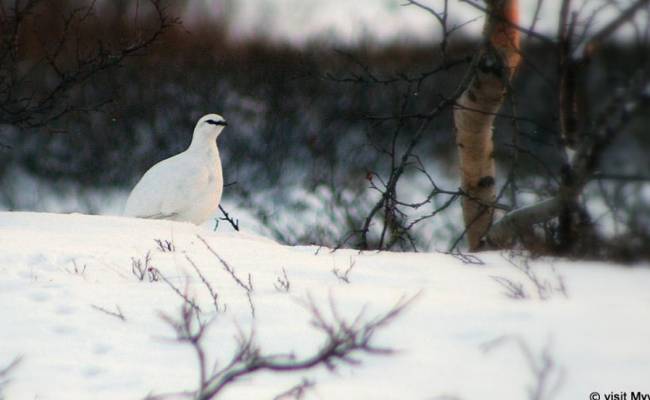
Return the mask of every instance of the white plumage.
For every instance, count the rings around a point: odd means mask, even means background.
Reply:
[[[146,172],[130,193],[124,212],[125,216],[183,221],[200,224],[215,214],[221,199],[223,188],[222,168],[216,141],[218,136],[227,124],[224,118],[216,114],[209,114],[202,117],[196,125],[190,146],[183,152],[157,163]]]

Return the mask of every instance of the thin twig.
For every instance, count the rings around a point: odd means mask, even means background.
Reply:
[[[126,319],[122,312],[122,311],[118,305],[114,306],[116,307],[116,311],[111,311],[96,305],[91,304],[91,307],[101,312],[106,314],[117,318],[123,321],[126,321]]]

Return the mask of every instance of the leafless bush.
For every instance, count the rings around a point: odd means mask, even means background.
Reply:
[[[96,1],[77,2],[73,5],[64,3],[63,12],[57,11],[52,2],[41,0],[17,1],[8,6],[2,5],[0,16],[0,77],[0,119],[6,124],[21,128],[49,127],[52,123],[68,115],[81,114],[100,109],[109,102],[111,98],[102,98],[93,100],[75,101],[75,94],[100,74],[116,69],[127,59],[138,55],[158,41],[161,36],[179,22],[176,18],[171,18],[161,0],[144,1],[142,7],[150,6],[153,13],[152,25],[136,27],[137,34],[129,38],[121,37],[117,39],[105,34],[97,37],[99,30],[92,29],[97,25]],[[50,129],[50,133],[58,133],[57,129]]]
[[[152,252],[148,251],[145,256],[144,260],[137,259],[135,258],[131,258],[132,264],[132,274],[140,281],[144,281],[145,278],[148,278],[149,282],[154,282],[159,280],[159,271],[151,265],[151,253]]]
[[[283,275],[281,276],[276,277],[276,281],[274,284],[275,289],[280,292],[284,292],[287,293],[290,291],[290,287],[291,285],[285,269],[286,268],[282,268],[282,271]]]
[[[532,375],[533,381],[527,388],[527,400],[550,400],[555,398],[564,381],[564,369],[560,366],[558,366],[551,352],[550,341],[537,353],[532,349],[525,340],[517,336],[503,336],[482,345],[482,349],[487,353],[508,343],[512,343],[517,346],[523,356]]]
[[[188,295],[187,290],[190,282],[186,282],[186,289],[182,290],[160,271],[151,264],[151,251],[148,251],[143,260],[132,258],[132,273],[138,280],[142,281],[146,278],[151,282],[163,281],[168,286],[187,304],[199,315],[202,311],[196,300]],[[225,312],[227,307],[219,303],[219,294],[214,288],[192,259],[187,255],[184,256],[193,269],[210,295],[215,312],[220,313]],[[171,242],[156,240],[161,251],[175,251],[175,247]],[[112,315],[112,312],[93,306],[98,309]],[[250,282],[246,287],[252,287],[252,283]],[[118,313],[121,313],[118,307]]]
[[[265,355],[257,344],[253,333],[245,335],[241,332],[237,338],[238,347],[228,363],[216,372],[210,372],[209,364],[206,358],[204,335],[208,325],[197,319],[194,310],[187,303],[183,303],[179,319],[163,316],[176,333],[176,340],[190,345],[196,354],[199,366],[199,387],[191,393],[178,393],[173,395],[203,400],[215,399],[225,388],[241,379],[263,371],[282,373],[289,373],[307,370],[320,366],[333,370],[340,364],[357,365],[361,363],[357,356],[363,354],[388,355],[392,353],[392,349],[377,346],[372,343],[375,333],[389,324],[412,302],[414,298],[401,298],[388,312],[367,320],[361,313],[349,322],[340,317],[332,300],[330,300],[332,320],[327,319],[311,298],[305,304],[312,316],[312,326],[325,335],[324,341],[314,353],[301,359],[290,353]],[[148,396],[148,399],[162,399],[169,395]],[[307,385],[303,385],[301,389],[294,390],[294,397],[301,393]]]
[[[635,17],[647,11],[647,0],[636,0],[619,7],[605,1],[601,9],[591,11],[581,2],[564,1],[557,17],[558,29],[551,34],[520,26],[517,1],[469,1],[430,3],[409,0],[403,5],[421,8],[433,17],[442,31],[436,63],[423,73],[410,73],[405,69],[393,74],[379,74],[368,64],[352,56],[348,74],[326,74],[325,78],[342,84],[382,87],[397,100],[380,111],[371,110],[363,115],[368,125],[368,144],[384,162],[367,170],[368,191],[379,195],[355,229],[345,235],[342,241],[355,240],[359,248],[415,250],[422,246],[421,235],[415,227],[440,216],[460,200],[465,218],[456,225],[463,230],[448,250],[453,251],[466,237],[470,237],[470,250],[526,248],[533,253],[595,258],[646,257],[649,237],[627,222],[627,234],[612,235],[599,228],[589,203],[607,201],[603,193],[587,195],[589,187],[607,181],[604,185],[648,185],[645,163],[631,160],[622,168],[611,153],[627,151],[624,146],[645,141],[640,138],[650,99],[650,71],[645,61],[612,63],[607,61],[609,51],[615,53],[627,45],[607,47],[608,40],[622,28],[636,26]],[[424,143],[425,137],[438,131],[450,114],[454,115],[454,132],[474,131],[476,135],[457,136],[456,144],[461,158],[461,188],[443,188],[427,170],[430,166],[419,159],[432,151]],[[481,46],[461,48],[450,46],[452,35],[462,31],[463,25],[451,26],[447,18],[449,9],[459,3],[467,3],[483,12],[485,27]],[[455,68],[465,68],[464,75],[451,85],[428,85],[433,78]],[[608,218],[623,221],[622,213],[635,217],[636,210],[620,201],[609,202]],[[412,185],[404,183],[408,176],[427,181],[428,193],[415,200],[409,198]],[[555,102],[542,104],[533,94],[521,90],[526,87],[541,86]],[[634,43],[647,55],[650,44],[647,35],[639,34]],[[497,185],[495,158],[500,161],[506,173],[502,184]],[[594,23],[603,17],[605,9],[612,15],[605,24]],[[521,79],[510,81],[519,65]],[[520,47],[520,36],[528,42]],[[640,31],[648,28],[646,19]]]

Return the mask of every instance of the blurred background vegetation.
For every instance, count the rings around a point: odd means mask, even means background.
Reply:
[[[21,200],[26,189],[15,177],[27,175],[45,183],[56,194],[57,188],[74,185],[95,190],[115,190],[125,194],[149,166],[186,148],[197,118],[208,112],[221,113],[230,123],[220,141],[226,183],[225,204],[236,210],[247,210],[277,238],[286,242],[355,246],[345,240],[346,234],[360,227],[375,194],[368,183],[389,173],[391,160],[382,149],[407,146],[418,128],[418,120],[382,118],[391,115],[424,113],[453,92],[468,67],[479,38],[474,33],[481,20],[453,33],[444,54],[433,29],[430,40],[394,38],[376,40],[367,35],[352,41],[331,40],[327,33],[294,43],[268,35],[264,27],[276,6],[273,2],[259,2],[259,34],[236,35],[239,2],[218,0],[205,7],[189,0],[163,3],[166,16],[181,19],[140,52],[75,84],[61,100],[70,110],[44,124],[23,125],[11,122],[4,113],[0,133],[0,203],[4,209],[48,209],[45,205]],[[80,0],[39,0],[20,27],[19,62],[11,70],[26,77],[19,88],[29,94],[47,93],[58,81],[56,72],[43,61],[64,32],[65,18],[81,7],[94,6],[85,20],[79,23],[61,51],[62,68],[74,68],[75,39],[88,49],[125,47],[156,30],[160,21],[149,3],[139,0],[93,2]],[[515,128],[520,133],[518,144],[523,150],[517,171],[521,196],[531,198],[550,190],[561,166],[556,149],[558,138],[555,50],[546,42],[526,41],[524,62],[514,82],[514,95],[496,124],[496,155],[501,169],[506,172],[512,159],[511,139]],[[600,205],[615,198],[625,206],[639,226],[649,227],[646,176],[650,166],[649,115],[640,118],[635,119],[628,135],[622,136],[607,150],[602,173],[640,177],[602,189]],[[647,43],[633,38],[611,41],[592,60],[586,82],[589,113],[602,109],[619,83],[625,81],[640,66],[650,64]],[[439,185],[451,191],[458,189],[457,163],[450,108],[433,120],[415,153]],[[416,234],[419,249],[444,249],[462,229],[457,219],[460,211],[455,206],[445,215],[436,216]],[[404,182],[407,197],[427,196],[429,185],[410,170]],[[102,205],[69,211],[104,213]],[[388,14],[400,6],[398,0],[385,2]],[[2,0],[6,16],[15,2]],[[443,203],[451,197],[442,195],[430,207]],[[5,23],[2,37],[9,37]]]

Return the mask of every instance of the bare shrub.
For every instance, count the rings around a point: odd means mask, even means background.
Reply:
[[[133,275],[140,281],[144,281],[145,278],[148,278],[149,282],[154,282],[159,280],[159,272],[156,268],[151,265],[151,253],[152,252],[148,251],[145,256],[143,260],[135,258],[131,258],[132,266],[131,270]]]
[[[556,295],[568,298],[568,291],[563,276],[551,265],[549,276],[542,276],[530,265],[531,257],[520,252],[509,252],[503,256],[509,263],[512,266],[523,275],[523,279],[533,287],[537,298],[541,300],[547,300]],[[527,299],[533,297],[526,288],[523,282],[500,276],[492,276],[492,278],[506,290],[505,295],[514,299]]]
[[[137,34],[127,37],[113,37],[100,29],[96,29],[99,24],[96,11],[96,1],[66,2],[55,2],[40,0],[14,1],[11,6],[2,5],[0,16],[0,73],[2,80],[0,87],[0,119],[5,124],[24,129],[46,127],[50,133],[62,133],[66,131],[51,126],[55,122],[69,115],[78,115],[102,109],[110,100],[110,96],[91,100],[77,95],[101,74],[118,69],[129,58],[140,55],[158,41],[163,34],[179,23],[179,20],[168,15],[166,8],[161,0],[151,0],[142,4],[142,8],[149,7],[152,12],[148,22],[136,27]],[[62,10],[56,8],[63,5]]]
[[[180,316],[176,319],[168,316],[161,316],[173,328],[178,342],[190,345],[197,356],[199,367],[199,388],[190,392],[147,396],[149,400],[178,396],[203,400],[215,399],[227,387],[242,379],[263,371],[281,373],[290,373],[307,370],[320,366],[333,370],[340,364],[359,365],[361,361],[356,357],[361,354],[386,355],[392,354],[392,349],[377,346],[372,343],[375,333],[390,324],[415,298],[402,298],[387,312],[370,319],[364,318],[361,313],[349,322],[340,317],[332,301],[330,301],[332,320],[327,319],[311,298],[304,304],[312,316],[312,326],[325,335],[324,341],[311,355],[301,358],[289,353],[265,355],[255,341],[254,333],[246,334],[240,333],[236,339],[238,344],[237,349],[228,362],[219,370],[212,372],[209,366],[213,364],[206,360],[204,337],[208,324],[201,322],[196,316],[195,312],[187,303],[183,303]],[[299,386],[291,393],[296,399],[310,384],[304,384]]]

